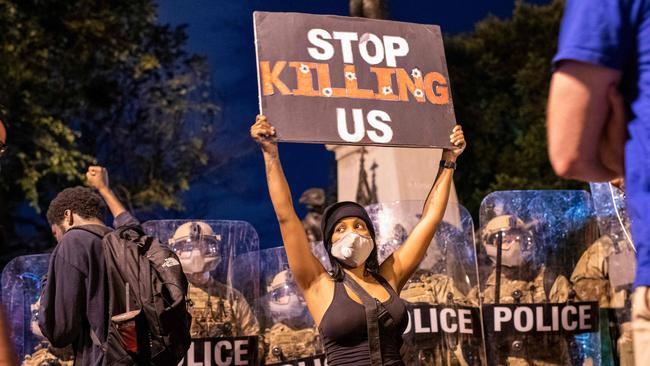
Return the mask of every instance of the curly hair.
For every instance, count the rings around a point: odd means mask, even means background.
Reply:
[[[95,193],[90,189],[85,187],[77,186],[78,187],[67,188],[57,194],[50,204],[46,215],[48,223],[51,225],[60,224],[64,219],[65,210],[69,210],[85,219],[96,218],[103,221],[105,216],[105,204],[101,197]]]

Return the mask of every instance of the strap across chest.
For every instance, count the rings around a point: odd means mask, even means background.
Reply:
[[[367,326],[368,342],[370,350],[371,362],[372,365],[382,365],[382,359],[379,326],[381,320],[382,327],[390,327],[394,325],[394,321],[389,313],[384,307],[379,300],[372,296],[355,281],[349,275],[344,275],[344,284],[348,286],[361,300],[365,309]],[[380,276],[374,276],[377,281],[386,289],[390,296],[396,296],[391,286]]]

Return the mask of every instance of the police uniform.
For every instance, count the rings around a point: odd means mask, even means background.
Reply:
[[[234,337],[239,336],[259,336],[259,326],[257,320],[244,297],[238,290],[220,283],[209,276],[210,271],[214,270],[221,261],[221,235],[215,233],[208,223],[201,221],[190,221],[179,226],[169,240],[169,245],[179,257],[183,270],[188,277],[189,283],[187,298],[189,302],[189,311],[192,316],[190,334],[192,338]]]
[[[26,355],[20,366],[72,366],[74,363],[74,354],[70,346],[64,349],[55,349],[46,341],[42,341],[36,348],[34,352],[29,355]]]
[[[600,308],[621,308],[625,306],[626,299],[629,297],[629,293],[624,290],[616,291],[611,287],[608,275],[609,271],[607,258],[614,252],[614,242],[610,236],[604,235],[591,245],[581,256],[575,268],[571,277],[571,281],[576,292],[577,299],[583,301],[598,301]]]
[[[312,356],[323,352],[319,334],[317,327],[310,327],[302,329],[293,329],[283,323],[276,323],[269,329],[267,329],[264,335],[264,340],[266,351],[266,363],[269,364],[289,360],[294,360]]]
[[[501,275],[499,303],[504,304],[514,304],[521,303],[525,304],[550,302],[551,303],[560,303],[568,301],[571,297],[572,293],[572,287],[569,281],[563,275],[557,275],[547,296],[544,283],[547,270],[545,266],[541,266],[534,278],[530,280],[508,278],[505,268]],[[488,304],[495,304],[496,276],[496,271],[493,270],[487,280],[482,296],[483,303]],[[476,289],[473,290],[468,296],[474,295]]]
[[[498,303],[503,304],[520,304],[563,303],[571,300],[576,296],[567,277],[551,272],[546,266],[534,264],[537,247],[532,228],[536,223],[526,224],[515,215],[501,215],[490,220],[481,231],[481,241],[494,266],[484,284],[483,290],[480,294],[482,303],[486,305]],[[549,366],[572,365],[568,341],[565,337],[557,334],[541,335],[509,334],[496,336],[489,332],[493,336],[486,340],[486,346],[494,348],[496,352],[487,352],[491,355],[497,354],[499,359],[489,360],[492,364],[513,366]],[[496,285],[497,281],[496,264],[501,259],[501,265],[499,297],[496,302]],[[479,289],[475,286],[467,296],[474,299],[478,295]],[[502,258],[498,259],[499,245],[502,246]]]
[[[401,298],[412,303],[421,302],[431,304],[445,304],[468,305],[477,305],[475,304],[469,304],[468,298],[456,287],[453,281],[449,276],[441,274],[430,274],[423,272],[417,272],[407,283],[402,290],[400,294]]]
[[[303,297],[289,269],[278,272],[267,286],[264,305],[269,321],[274,325],[266,329],[263,339],[266,351],[266,363],[275,363],[309,357],[323,352],[318,330],[309,314]]]
[[[515,336],[501,336],[497,345],[487,345],[493,347],[498,347],[500,357],[498,365],[519,366],[548,366],[571,365],[571,359],[567,339],[559,335],[537,336],[513,335]],[[546,267],[542,266],[534,277],[529,280],[518,278],[508,278],[506,267],[501,274],[499,304],[565,303],[571,299],[573,295],[571,283],[563,275],[557,275],[552,284],[549,291],[544,289],[548,276]],[[483,304],[495,304],[496,280],[496,272],[494,269],[488,278],[482,296]],[[467,296],[474,296],[478,290],[474,287]]]
[[[32,332],[40,341],[31,354],[25,356],[21,366],[73,366],[75,355],[71,344],[62,348],[54,348],[49,341],[43,337],[42,333],[38,325],[38,319],[40,304],[40,296],[35,302],[30,305],[31,314],[30,327]]]
[[[404,345],[402,354],[405,365],[432,366],[455,365],[463,366],[469,364],[467,358],[473,357],[478,358],[478,354],[472,356],[467,353],[474,349],[478,350],[481,345],[471,345],[473,340],[467,335],[445,335],[441,333],[437,335],[427,335],[419,339],[416,334],[413,345],[408,342]],[[456,287],[452,278],[443,274],[433,274],[426,271],[417,271],[403,288],[400,294],[401,298],[411,303],[424,303],[434,305],[446,305],[451,307],[459,305],[464,306],[477,306],[476,302],[469,301],[467,297]]]
[[[192,338],[200,338],[226,336],[259,336],[259,326],[256,318],[242,294],[235,289],[222,284],[215,280],[210,279],[207,285],[198,287],[190,283],[187,297],[190,301],[189,310],[192,316],[192,321],[190,333]]]
[[[571,277],[577,300],[582,301],[598,301],[599,308],[622,309],[630,309],[630,293],[628,289],[622,289],[618,291],[612,287],[609,278],[609,270],[608,259],[615,251],[615,243],[611,236],[603,235],[588,248],[579,259]],[[623,321],[618,330],[620,335],[617,341],[620,366],[634,366],[634,360],[632,334],[629,313],[623,311],[624,318],[617,321]]]

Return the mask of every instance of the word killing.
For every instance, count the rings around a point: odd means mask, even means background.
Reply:
[[[344,84],[334,88],[332,84],[329,63],[279,60],[272,64],[268,60],[259,61],[262,96],[274,95],[276,89],[282,95],[365,99],[408,102],[411,97],[416,101],[422,103],[428,102],[435,105],[449,104],[449,92],[448,81],[441,73],[433,71],[424,73],[416,67],[411,70],[396,67],[396,58],[408,55],[409,47],[405,39],[395,36],[383,36],[383,40],[374,34],[366,33],[359,38],[356,32],[328,32],[322,29],[311,29],[306,37],[313,46],[307,49],[310,56],[317,61],[326,61],[331,59],[336,51],[328,40],[340,40],[343,61],[343,76]],[[370,65],[376,65],[384,61],[387,67],[371,66],[369,70],[375,75],[374,89],[359,89],[356,68],[353,62],[352,42],[359,39],[358,50],[363,60]],[[285,82],[295,82],[296,88],[291,90]],[[293,76],[286,72],[287,65],[294,69]],[[374,55],[368,48],[369,43],[373,45]],[[316,79],[317,87],[313,86]]]

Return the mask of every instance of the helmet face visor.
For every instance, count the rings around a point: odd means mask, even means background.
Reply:
[[[533,239],[531,233],[527,231],[520,229],[508,229],[499,231],[488,236],[487,240],[485,245],[496,246],[498,243],[499,239],[501,239],[502,247],[503,250],[508,250],[514,245],[518,244],[522,251],[529,251],[533,249]]]
[[[188,258],[194,250],[198,250],[203,257],[219,257],[221,241],[219,235],[202,235],[195,239],[194,239],[189,236],[181,237],[175,240],[171,245],[171,249],[181,258]]]
[[[271,301],[277,304],[283,305],[287,305],[290,301],[292,297],[298,297],[302,302],[302,295],[300,291],[296,287],[286,283],[285,283],[271,289],[270,294]]]

